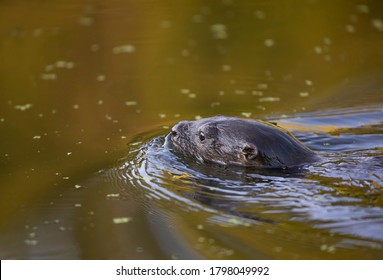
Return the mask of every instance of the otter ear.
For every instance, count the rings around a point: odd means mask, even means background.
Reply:
[[[242,148],[242,152],[244,156],[247,160],[253,160],[257,157],[258,153],[256,146],[250,143],[245,143]]]

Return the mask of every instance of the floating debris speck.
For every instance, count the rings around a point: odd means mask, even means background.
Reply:
[[[252,95],[259,96],[263,96],[263,92],[261,91],[253,90],[252,93]]]
[[[305,83],[307,86],[312,86],[313,84],[314,83],[310,80],[306,80]]]
[[[276,102],[280,101],[280,98],[278,97],[262,97],[264,98],[259,98],[259,102]]]
[[[45,66],[45,71],[48,72],[53,71],[55,69],[55,65],[54,64],[50,64]]]
[[[298,94],[302,97],[308,97],[309,96],[309,92],[301,92]]]
[[[179,91],[183,94],[189,94],[190,92],[190,90],[188,89],[182,89]]]
[[[181,55],[185,57],[188,57],[190,55],[190,51],[188,49],[184,49],[181,51]]]
[[[276,44],[275,43],[273,39],[267,39],[264,41],[264,45],[267,47],[272,47]]]
[[[323,38],[323,40],[324,44],[329,45],[333,44],[332,43],[332,40],[330,38],[327,37]]]
[[[246,91],[244,90],[239,89],[235,89],[234,92],[235,95],[245,95],[246,93]]]
[[[92,44],[90,48],[91,51],[94,52],[98,51],[100,48],[101,47],[97,44]]]
[[[268,88],[268,84],[264,83],[259,83],[257,86],[258,89],[261,90],[266,90]]]
[[[204,19],[203,16],[204,15],[196,14],[194,16],[193,14],[192,21],[196,23],[200,23],[203,22]]]
[[[373,27],[379,31],[383,31],[383,21],[380,19],[373,19],[371,22]]]
[[[53,70],[52,67],[64,69],[70,69],[74,68],[75,64],[75,63],[70,61],[58,60],[60,61],[56,61],[55,64],[49,65],[46,66],[46,70],[51,71]]]
[[[277,253],[281,253],[283,250],[283,248],[278,246],[274,246],[276,247],[273,247],[273,251]]]
[[[241,112],[241,115],[247,118],[250,118],[252,114],[251,112]]]
[[[94,18],[88,17],[81,17],[79,20],[79,24],[85,26],[91,26],[94,22],[95,21]]]
[[[265,12],[261,10],[258,10],[254,12],[255,17],[258,19],[262,20],[266,18],[266,16]]]
[[[355,31],[355,27],[352,25],[349,24],[345,26],[346,31],[350,33],[354,33]]]
[[[133,219],[130,217],[117,217],[113,218],[113,223],[116,224],[124,224],[132,221]]]
[[[100,82],[105,81],[106,78],[105,75],[98,75],[96,79],[98,79],[96,80]]]
[[[15,105],[14,107],[16,110],[25,111],[31,108],[32,106],[33,108],[33,104],[25,104],[23,105]]]
[[[136,106],[138,104],[137,101],[126,101],[125,104],[127,106]]]
[[[57,68],[65,68],[66,66],[66,62],[64,61],[57,61],[55,64]]]
[[[170,21],[168,20],[163,20],[162,22],[161,20],[160,26],[161,28],[166,29],[170,28],[172,25]]]
[[[44,80],[55,80],[57,79],[57,75],[54,73],[45,73],[41,74],[41,79]]]
[[[336,251],[336,247],[332,245],[323,244],[320,246],[320,250],[328,253],[335,253]]]
[[[365,14],[369,13],[369,7],[367,5],[359,4],[361,5],[357,5],[356,8],[358,12],[363,13],[367,13]]]
[[[227,223],[226,226],[238,226],[236,225],[245,226],[250,226],[250,224],[243,219],[237,218],[230,218],[225,221]]]
[[[228,35],[227,32],[227,27],[223,24],[214,24],[210,26],[210,29],[213,35],[213,38],[216,39],[227,39]]]
[[[126,45],[117,46],[112,49],[114,50],[112,50],[114,54],[128,53],[132,53],[135,52],[136,48],[135,46],[130,44],[126,44]]]
[[[144,251],[145,250],[141,247],[136,247],[135,251],[138,253],[143,253]]]
[[[41,139],[41,136],[39,135],[37,135],[32,138],[36,140],[38,139]]]
[[[34,239],[28,239],[24,240],[24,243],[29,246],[34,246],[38,244],[38,241]]]
[[[42,28],[38,28],[32,31],[32,36],[34,37],[38,37],[42,35],[43,34],[43,30]]]
[[[231,71],[231,66],[229,65],[223,65],[222,67],[222,71],[229,72],[227,71]]]
[[[198,237],[197,241],[200,243],[202,243],[206,242],[206,238],[202,236]]]
[[[71,69],[74,68],[75,65],[74,62],[67,62],[66,67],[67,69]]]
[[[321,47],[319,46],[315,46],[314,48],[314,52],[318,54],[321,54],[323,51]]]
[[[107,194],[106,197],[109,198],[117,198],[121,195],[118,193],[110,193],[112,194]]]

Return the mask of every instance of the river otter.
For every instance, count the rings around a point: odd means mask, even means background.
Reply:
[[[287,168],[318,160],[319,156],[303,144],[291,134],[287,131],[271,123],[262,121],[248,120],[233,117],[217,116],[216,117],[206,118],[195,121],[182,121],[174,126],[168,136],[169,141],[172,143],[176,150],[180,151],[184,154],[195,158],[202,162],[211,162],[223,165],[236,165],[248,167],[258,167]]]

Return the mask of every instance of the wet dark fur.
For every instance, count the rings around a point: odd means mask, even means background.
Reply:
[[[202,162],[212,162],[224,165],[236,165],[250,167],[264,167],[285,168],[299,165],[315,161],[319,159],[316,153],[305,146],[291,134],[283,129],[273,124],[267,122],[241,119],[232,117],[217,116],[196,121],[182,121],[175,125],[168,137],[176,149],[184,154],[195,158]]]

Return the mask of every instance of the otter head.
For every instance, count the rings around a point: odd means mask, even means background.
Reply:
[[[306,147],[290,134],[270,123],[260,122],[230,117],[219,116],[215,117],[194,121],[181,121],[173,127],[169,136],[176,149],[180,151],[184,154],[195,158],[202,162],[213,162],[225,165],[233,165],[263,167],[286,167],[292,165],[297,165],[309,161],[316,156],[313,152]]]

